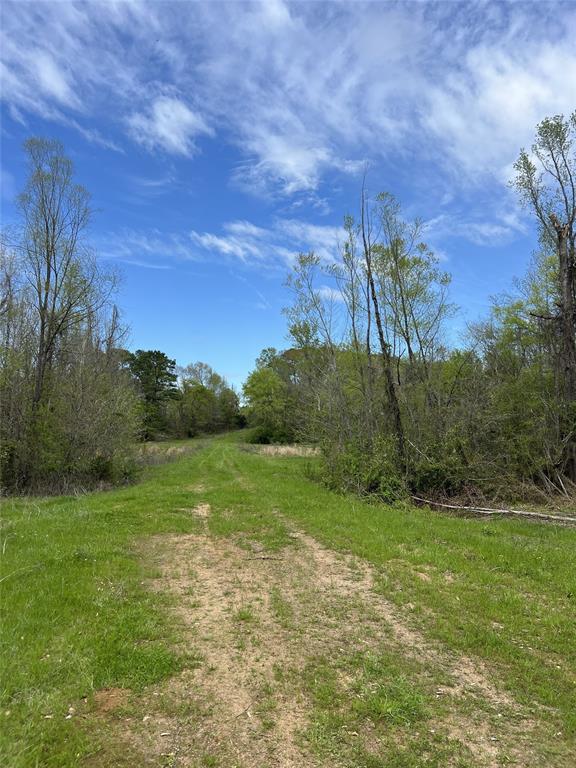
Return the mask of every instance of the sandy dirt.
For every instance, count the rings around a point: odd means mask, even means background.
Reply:
[[[203,534],[156,537],[151,554],[162,573],[152,588],[169,591],[175,597],[175,613],[191,646],[201,654],[202,664],[140,697],[138,717],[118,718],[116,725],[121,737],[146,758],[142,765],[179,766],[221,765],[230,768],[292,768],[350,765],[333,756],[327,761],[312,755],[304,735],[310,721],[311,704],[299,680],[306,660],[317,655],[345,655],[390,644],[406,656],[444,669],[448,682],[435,693],[447,701],[447,716],[431,726],[470,749],[470,766],[524,766],[527,753],[517,754],[518,732],[529,734],[532,726],[511,698],[492,681],[488,672],[479,661],[449,653],[417,632],[406,614],[374,590],[373,572],[364,562],[336,554],[302,532],[292,530],[292,545],[273,553],[265,553],[259,543],[212,537],[208,532],[209,506],[203,503],[190,511],[205,522]],[[496,711],[517,713],[513,748],[507,747],[504,728],[495,733],[488,717],[469,715],[470,707],[459,706],[464,699]],[[369,732],[358,734],[376,754],[379,744]],[[102,692],[101,710],[109,712],[106,701],[113,694]]]

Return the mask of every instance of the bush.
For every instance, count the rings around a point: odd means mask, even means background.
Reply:
[[[370,442],[353,441],[340,445],[325,444],[321,447],[323,460],[322,461],[321,478],[328,487],[343,492],[351,492],[365,496],[371,496],[386,503],[392,503],[406,496],[406,486],[396,467],[395,452],[392,442],[383,437]]]
[[[443,460],[436,460],[424,461],[413,468],[410,484],[412,490],[416,493],[427,493],[447,495],[458,494],[465,485],[465,472],[461,462],[456,458],[448,457]]]
[[[252,432],[248,440],[249,443],[256,444],[285,444],[294,442],[294,434],[289,430],[278,426],[274,427],[261,425],[253,428]]]
[[[120,484],[130,482],[135,476],[138,469],[134,458],[130,456],[105,456],[101,455],[94,458],[91,462],[88,470],[87,477],[89,481],[100,483]]]

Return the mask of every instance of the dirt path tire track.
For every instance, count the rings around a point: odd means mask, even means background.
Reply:
[[[202,534],[156,537],[151,552],[162,573],[154,588],[170,591],[176,598],[176,611],[192,646],[200,651],[203,661],[198,669],[186,672],[151,694],[169,702],[165,710],[176,712],[168,716],[160,707],[136,728],[129,724],[124,737],[153,760],[150,764],[189,768],[202,764],[201,757],[215,755],[225,768],[320,768],[350,764],[332,756],[328,762],[310,754],[303,734],[309,724],[310,702],[297,684],[298,672],[314,654],[346,654],[378,647],[388,635],[406,656],[425,660],[446,671],[452,682],[437,692],[454,703],[450,716],[437,727],[470,750],[471,765],[493,768],[502,765],[500,746],[486,722],[471,720],[459,710],[458,702],[465,696],[493,708],[515,711],[519,724],[514,730],[514,739],[531,729],[531,723],[507,694],[494,685],[482,663],[448,653],[412,628],[401,611],[374,590],[373,570],[363,562],[336,554],[309,536],[292,528],[293,544],[266,560],[260,544],[247,542],[212,537],[208,531],[209,506],[200,504],[196,514],[204,520]],[[506,765],[526,766],[520,753],[515,748],[506,750]],[[289,618],[279,618],[273,604],[273,594],[282,596]],[[192,714],[178,714],[178,702],[186,702]],[[281,670],[292,673],[292,681],[278,681]]]

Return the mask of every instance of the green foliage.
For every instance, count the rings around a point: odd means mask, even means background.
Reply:
[[[248,423],[256,428],[253,433],[253,441],[260,443],[289,442],[295,437],[290,422],[290,402],[288,386],[277,371],[270,367],[263,367],[251,372],[242,390],[247,403],[248,417]]]
[[[201,433],[207,433],[211,431],[217,431],[219,425],[217,424],[219,403],[218,398],[215,392],[207,387],[199,383],[186,384],[182,398],[182,406],[187,410],[190,420],[188,430],[191,436]]]
[[[3,672],[1,745],[3,764],[16,768],[43,766],[73,767],[98,759],[103,766],[118,764],[107,756],[116,732],[114,716],[83,719],[96,689],[118,686],[134,690],[138,701],[144,688],[198,665],[194,646],[184,645],[170,597],[144,584],[158,576],[155,557],[145,558],[146,544],[184,533],[229,537],[231,542],[257,542],[265,552],[283,554],[302,545],[290,535],[295,526],[329,548],[373,567],[376,590],[397,607],[397,615],[434,648],[435,654],[406,653],[404,636],[394,639],[381,615],[371,613],[373,594],[368,603],[353,589],[331,604],[330,629],[338,651],[318,659],[307,652],[295,669],[281,663],[282,680],[294,677],[312,707],[305,741],[327,757],[327,764],[387,766],[472,765],[468,758],[453,764],[446,745],[428,732],[447,716],[478,714],[479,721],[493,725],[500,740],[502,721],[511,721],[514,735],[523,712],[529,712],[535,765],[571,765],[576,727],[573,675],[576,667],[573,639],[575,579],[573,560],[576,532],[566,527],[535,525],[529,521],[459,519],[405,505],[385,506],[330,491],[303,476],[310,459],[256,455],[237,449],[241,433],[204,442],[201,450],[145,471],[142,483],[113,491],[63,498],[2,500],[2,666]],[[503,716],[491,723],[480,688],[471,687],[456,696],[436,696],[438,686],[451,685],[463,655],[469,665],[479,659],[502,698],[496,711]],[[271,608],[285,632],[292,622],[307,635],[310,591],[291,574],[296,591],[288,595],[293,612],[271,594]],[[379,754],[340,753],[360,741],[353,731],[378,738]],[[188,509],[200,501],[211,504],[209,521],[198,520]],[[243,616],[237,626],[247,631],[255,625]],[[520,705],[502,709],[508,696]],[[197,730],[207,724],[203,706]],[[330,591],[320,584],[323,597],[337,598]],[[365,610],[371,611],[367,624],[359,623]],[[201,492],[189,490],[196,482],[205,486]],[[71,705],[77,710],[70,720],[65,718]]]
[[[126,366],[134,378],[138,390],[142,396],[143,437],[147,440],[156,438],[166,433],[168,426],[166,415],[166,404],[169,399],[179,396],[176,384],[177,378],[175,371],[176,361],[168,358],[166,354],[158,350],[137,350],[133,353],[126,353]]]
[[[128,368],[137,381],[140,390],[146,402],[157,403],[176,394],[176,385],[177,377],[175,373],[176,362],[167,357],[164,353],[158,350],[137,350],[133,353],[127,353],[126,362]]]
[[[561,425],[571,419],[559,396],[561,375],[556,364],[557,333],[548,319],[557,303],[557,269],[554,259],[546,250],[537,255],[527,275],[517,283],[515,293],[495,299],[490,318],[472,328],[469,348],[449,352],[439,345],[423,345],[423,337],[435,338],[439,306],[446,313],[450,307],[440,295],[447,282],[432,256],[419,249],[409,257],[402,255],[404,246],[393,241],[391,249],[375,248],[383,295],[392,295],[394,284],[414,306],[422,304],[419,314],[410,315],[398,331],[394,372],[407,448],[406,471],[399,472],[395,443],[388,437],[392,431],[381,355],[368,354],[360,342],[362,317],[356,318],[355,336],[348,333],[337,344],[332,337],[280,353],[275,350],[264,350],[248,383],[251,424],[260,425],[253,438],[262,442],[277,438],[278,425],[290,426],[292,433],[321,446],[324,459],[322,478],[329,487],[393,501],[409,491],[439,497],[469,493],[505,499],[526,495],[531,499],[540,489],[553,490],[563,449]],[[329,328],[330,314],[314,292],[291,309],[291,322],[308,322],[308,313],[317,312],[316,328]],[[311,265],[316,270],[318,262],[302,259],[295,280],[299,291],[312,284],[313,275],[305,271]]]
[[[126,363],[136,382],[141,395],[141,410],[144,426],[143,437],[147,440],[188,437],[235,429],[242,425],[237,394],[218,373],[205,363],[198,362],[176,371],[176,363],[161,352],[137,350],[134,354],[127,354]]]
[[[244,425],[240,414],[239,399],[236,393],[218,373],[205,363],[198,362],[180,370],[180,385],[178,398],[169,405],[167,411],[170,434],[179,437],[191,437],[201,434],[212,434],[223,431],[236,429]]]
[[[433,496],[448,496],[458,494],[466,486],[467,472],[460,457],[448,454],[444,454],[438,461],[424,460],[416,463],[412,471],[410,482],[411,490],[417,494],[429,494]]]
[[[576,218],[574,180],[576,113],[545,119],[538,127],[532,156],[523,151],[516,166],[516,186],[536,214],[541,226],[541,248],[525,278],[517,281],[512,294],[495,299],[489,318],[472,328],[465,348],[449,351],[443,339],[445,322],[456,312],[447,294],[451,278],[422,238],[423,222],[403,220],[399,202],[387,192],[372,198],[363,194],[360,221],[345,216],[345,243],[329,265],[312,253],[299,255],[288,281],[295,298],[286,312],[295,349],[289,351],[292,365],[287,376],[276,365],[288,355],[265,349],[257,364],[259,370],[270,369],[279,374],[297,408],[296,433],[307,442],[321,444],[324,458],[323,477],[330,487],[393,499],[405,489],[435,496],[472,495],[504,499],[554,492],[571,493],[576,486],[576,363],[574,241]],[[251,415],[254,424],[260,411],[257,406]],[[335,310],[334,295],[343,309]]]
[[[124,333],[113,299],[115,275],[104,271],[86,241],[86,231],[92,216],[89,193],[74,181],[74,168],[59,142],[34,138],[25,143],[29,172],[23,192],[18,198],[20,218],[15,229],[16,243],[13,254],[0,245],[0,284],[2,288],[2,306],[0,314],[0,464],[0,488],[1,492],[57,491],[124,479],[130,472],[130,450],[139,426],[136,398],[118,348]]]
[[[339,445],[327,443],[321,446],[323,459],[321,473],[322,481],[331,489],[356,493],[363,496],[370,496],[386,503],[393,503],[405,497],[407,492],[406,486],[396,469],[394,441],[378,437],[373,443],[359,440]]]

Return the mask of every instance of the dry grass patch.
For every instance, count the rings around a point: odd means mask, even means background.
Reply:
[[[319,449],[315,446],[294,444],[288,445],[245,445],[244,449],[257,454],[266,456],[299,457],[311,457],[320,455]]]

